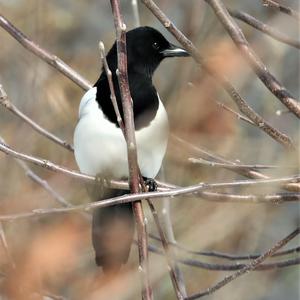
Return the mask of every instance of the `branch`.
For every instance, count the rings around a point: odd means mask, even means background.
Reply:
[[[124,116],[125,132],[127,148],[129,175],[129,182],[131,193],[139,193],[139,171],[137,157],[135,131],[132,103],[129,87],[127,68],[126,32],[126,26],[122,18],[119,0],[111,0],[111,4],[116,32],[118,67],[117,74],[121,97]],[[149,300],[153,298],[149,275],[148,246],[147,234],[146,227],[142,205],[140,201],[132,203],[137,225],[140,272],[141,270],[143,285],[142,294],[142,298]]]
[[[284,6],[280,4],[276,1],[272,0],[262,0],[263,4],[263,6],[274,8],[275,8],[284,13],[290,16],[299,21],[300,19],[300,14],[298,12],[287,6]]]
[[[235,10],[228,9],[229,14],[233,17],[242,21],[260,31],[275,39],[276,40],[296,48],[300,50],[300,42],[291,38],[280,32],[274,28],[258,20],[252,16],[244,12]]]
[[[269,257],[271,256],[281,248],[286,245],[286,244],[300,233],[300,227],[293,231],[293,232],[283,239],[277,242],[275,245],[249,264],[245,266],[240,270],[231,275],[227,276],[216,284],[203,292],[197,293],[193,295],[185,299],[187,300],[192,300],[200,298],[204,296],[209,295],[226,285],[237,278],[254,270],[260,265]]]
[[[179,244],[176,242],[169,241],[168,243],[172,246],[175,247],[180,250],[186,254],[189,254],[203,256],[213,257],[221,259],[226,259],[231,261],[240,260],[246,260],[255,259],[262,255],[263,254],[244,254],[238,255],[234,254],[215,251],[199,251],[191,250],[184,246]],[[271,256],[274,257],[283,256],[285,255],[296,254],[300,252],[300,246],[297,247],[295,247],[275,253]],[[160,241],[160,238],[152,234],[149,234],[150,238],[154,239],[155,240]]]
[[[89,82],[80,75],[64,62],[61,59],[47,51],[38,45],[30,39],[23,33],[18,29],[3,16],[0,13],[0,26],[4,29],[13,37],[24,47],[28,50],[59,71],[67,77],[72,81],[81,87],[85,90],[89,90],[92,86],[90,82]]]
[[[241,30],[232,18],[221,0],[205,0],[212,8],[222,24],[231,37],[233,41],[241,52],[245,57],[256,74],[268,89],[292,112],[300,119],[300,105],[296,98],[290,94],[288,90],[271,74],[267,68],[253,50],[246,39]]]
[[[164,26],[177,40],[192,56],[197,63],[202,66],[203,69],[216,79],[230,96],[236,104],[242,113],[248,117],[252,121],[256,124],[256,126],[262,130],[279,143],[288,149],[296,149],[289,137],[273,127],[249,106],[247,103],[239,94],[227,79],[214,71],[211,67],[201,56],[198,50],[188,38],[180,31],[176,27],[170,20],[159,8],[152,0],[141,0],[144,4],[157,18]]]
[[[175,143],[180,144],[181,149],[183,147],[189,151],[205,159],[212,159],[217,162],[228,164],[235,166],[240,165],[240,163],[234,162],[224,158],[206,149],[202,148],[200,148],[184,140],[177,136],[173,135],[172,134],[171,138]],[[225,167],[225,168],[252,179],[266,179],[270,178],[270,177],[250,168],[243,168],[245,167],[237,168],[229,168]],[[287,183],[289,184],[285,184],[281,187],[289,191],[295,192],[299,192],[300,190],[300,185],[298,184],[294,184]]]
[[[7,109],[17,116],[31,127],[36,131],[47,138],[59,145],[70,151],[74,152],[73,146],[65,141],[62,140],[39,125],[30,118],[20,111],[10,100],[1,84],[0,85],[0,104]]]
[[[168,267],[173,285],[177,295],[181,298],[178,299],[184,299],[180,292],[179,286],[174,269],[173,264],[169,256],[167,242],[159,220],[157,212],[151,200],[147,199],[148,204],[152,213],[153,217],[159,232],[165,253]],[[125,139],[126,137],[125,127],[120,114],[118,107],[114,89],[111,70],[109,68],[105,55],[105,50],[104,45],[101,41],[99,44],[100,53],[103,64],[108,80],[112,102],[117,119],[119,126],[122,130]],[[143,182],[140,170],[138,169],[140,180],[142,187],[143,192],[145,192],[146,188]]]

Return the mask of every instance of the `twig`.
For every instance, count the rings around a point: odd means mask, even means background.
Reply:
[[[112,74],[111,69],[110,71],[106,58],[104,42],[100,41],[99,44],[100,55],[107,78],[109,85],[110,92],[111,96],[111,101],[113,105],[116,115],[118,124],[122,131],[125,138],[125,127],[121,116],[120,113],[117,102],[115,92],[112,78]]]
[[[15,262],[10,252],[7,241],[3,226],[2,222],[0,222],[0,239],[9,263],[12,269],[15,269],[16,267]]]
[[[217,251],[198,251],[189,249],[186,247],[176,242],[169,241],[168,244],[178,249],[187,254],[212,257],[223,259],[226,259],[231,261],[240,260],[246,260],[255,259],[262,255],[260,254],[244,254],[238,255],[230,253],[226,253]],[[275,253],[271,256],[274,257],[283,256],[285,255],[296,254],[300,252],[300,246],[297,247],[295,247]],[[149,237],[155,240],[160,241],[160,238],[156,236],[153,234],[149,234]]]
[[[188,259],[184,258],[180,259],[176,258],[176,261],[184,265],[197,268],[213,271],[235,271],[243,269],[247,264],[242,263],[226,264],[209,263],[194,259]],[[259,265],[254,271],[266,271],[278,268],[283,268],[291,266],[300,265],[300,257],[295,257],[297,258],[288,259],[280,261],[269,263]],[[160,255],[163,255],[163,251],[159,248],[153,245],[149,245],[149,251],[153,252]]]
[[[141,26],[140,25],[140,18],[138,8],[138,4],[137,0],[131,0],[131,2],[134,18],[136,28],[137,27]]]
[[[289,137],[273,127],[257,113],[255,112],[239,94],[232,85],[225,77],[218,74],[209,66],[201,56],[198,50],[188,38],[180,31],[176,27],[170,20],[159,8],[152,0],[141,0],[147,7],[157,18],[164,26],[177,40],[193,57],[198,64],[202,66],[204,70],[205,70],[218,81],[234,101],[242,113],[248,117],[252,121],[256,124],[256,126],[262,130],[275,140],[284,146],[289,149],[296,149]]]
[[[7,109],[17,116],[30,126],[39,133],[57,144],[65,148],[70,151],[74,152],[73,146],[68,143],[67,142],[62,140],[39,125],[30,118],[23,113],[11,102],[6,93],[2,85],[0,83],[0,104]]]
[[[147,199],[148,204],[152,213],[161,238],[167,261],[168,267],[172,282],[176,291],[176,295],[180,296],[179,300],[184,298],[178,291],[179,289],[177,280],[172,263],[169,257],[166,239],[159,220],[158,217],[157,212],[151,200]],[[111,95],[111,99],[117,119],[119,126],[122,130],[125,139],[125,128],[118,107],[115,94],[112,78],[112,74],[107,63],[105,55],[105,51],[104,44],[100,41],[99,46],[100,52],[103,63],[104,69],[106,73],[109,84],[110,91]],[[147,190],[142,179],[140,170],[138,170],[141,184],[144,192]]]
[[[171,135],[172,140],[179,144],[182,148],[183,147],[189,151],[198,155],[205,159],[212,159],[217,162],[223,163],[230,164],[234,166],[239,164],[239,163],[231,161],[220,156],[202,147],[200,148],[188,142],[177,136],[173,135]],[[249,178],[256,179],[266,179],[270,178],[270,177],[250,168],[240,168],[236,169],[232,168],[227,168],[230,170],[247,177]],[[299,192],[300,190],[300,185],[298,184],[285,184],[281,187],[289,191],[295,192]]]
[[[90,82],[89,82],[80,75],[64,62],[61,59],[47,51],[38,45],[30,39],[5,18],[4,16],[0,14],[0,26],[4,29],[20,43],[25,48],[62,73],[72,81],[81,87],[86,90],[90,89],[92,86]]]
[[[218,102],[216,102],[218,106],[219,106],[223,109],[229,112],[235,116],[238,118],[236,119],[242,120],[254,126],[256,126],[256,124],[248,118],[238,113],[230,108],[224,104],[217,101]]]
[[[119,0],[111,0],[111,5],[113,13],[116,32],[117,53],[118,61],[118,68],[117,72],[118,80],[122,102],[124,117],[126,142],[127,144],[127,149],[129,173],[129,182],[131,193],[139,193],[139,171],[137,159],[135,132],[133,112],[132,105],[132,101],[129,88],[127,69],[126,33],[126,26],[122,18]],[[153,298],[149,275],[148,246],[147,234],[146,227],[142,205],[140,201],[133,203],[133,208],[135,215],[137,225],[139,257],[139,268],[141,272],[143,285],[142,292],[142,298],[149,300]]]
[[[295,169],[298,167],[296,166],[286,166],[270,165],[252,164],[254,165],[242,164],[235,164],[221,163],[200,158],[189,158],[188,161],[195,164],[199,164],[212,167],[219,167],[231,169],[242,169],[246,168],[253,169],[276,169],[280,168]]]
[[[271,26],[264,23],[258,20],[252,16],[244,12],[235,10],[228,9],[228,13],[229,12],[231,16],[244,22],[258,30],[262,32],[275,39],[276,40],[296,48],[300,50],[300,42],[297,40],[291,38],[282,33]]]
[[[186,298],[186,300],[192,300],[200,298],[204,296],[209,295],[213,293],[224,286],[242,275],[246,274],[255,269],[264,262],[267,258],[271,256],[277,251],[284,246],[291,240],[295,237],[300,233],[300,228],[298,227],[297,229],[293,231],[293,232],[283,239],[279,241],[271,248],[264,253],[256,259],[252,261],[252,262],[245,266],[240,270],[231,275],[227,276],[216,284],[203,292],[197,293],[193,295]]]
[[[300,14],[298,12],[287,6],[282,5],[277,2],[278,1],[270,0],[262,0],[263,4],[263,6],[275,8],[284,13],[298,20],[300,20]]]
[[[253,70],[260,79],[269,90],[292,112],[300,119],[300,105],[296,98],[290,94],[290,92],[271,74],[267,68],[253,50],[248,43],[246,39],[241,30],[232,18],[221,0],[205,0],[211,7],[214,11],[216,15],[227,31],[235,44],[248,61]]]

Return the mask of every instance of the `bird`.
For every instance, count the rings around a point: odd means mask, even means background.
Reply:
[[[153,84],[152,76],[163,59],[170,57],[184,57],[189,55],[186,50],[171,43],[157,30],[148,26],[141,26],[126,32],[127,67],[129,86],[132,100],[134,119],[138,163],[141,174],[145,179],[153,180],[160,170],[167,146],[169,129],[168,116],[162,101]],[[81,172],[102,178],[108,178],[128,180],[129,172],[128,166],[126,141],[119,126],[112,102],[108,80],[105,70],[102,68],[99,78],[91,89],[86,92],[82,98],[79,107],[79,118],[74,133],[74,147],[75,159]],[[134,234],[135,225],[132,204],[128,203],[95,209],[93,213],[92,228],[92,242],[95,253],[95,260],[97,265],[103,268],[105,274],[114,274],[119,271],[122,265],[127,263]],[[117,75],[117,47],[115,41],[106,56],[108,65],[112,73],[112,77],[118,108],[123,119],[122,103]],[[125,190],[119,190],[92,185],[88,187],[88,192],[93,201],[119,196],[129,192]]]

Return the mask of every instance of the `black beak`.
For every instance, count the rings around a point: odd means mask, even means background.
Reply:
[[[187,51],[182,48],[172,44],[170,44],[169,48],[161,51],[160,53],[165,57],[186,57],[191,55],[187,52]]]

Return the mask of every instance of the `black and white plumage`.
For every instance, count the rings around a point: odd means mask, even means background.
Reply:
[[[126,33],[128,73],[129,84],[133,105],[138,162],[142,176],[149,178],[155,178],[160,169],[166,150],[168,138],[168,118],[163,104],[152,82],[152,76],[156,68],[165,57],[182,56],[189,56],[186,51],[169,43],[160,32],[150,27],[139,27]],[[100,77],[93,88],[86,92],[81,101],[79,109],[79,120],[74,133],[74,141],[75,157],[81,172],[91,175],[98,175],[118,179],[128,179],[128,167],[126,143],[121,130],[118,125],[117,120],[110,97],[110,90],[105,72],[103,69]],[[99,209],[94,212],[93,219],[92,239],[96,255],[96,263],[106,271],[117,271],[122,264],[127,262],[134,231],[134,223],[131,203]],[[116,42],[107,55],[107,62],[112,72],[115,92],[119,109],[123,118],[123,113],[119,87],[116,74],[117,64],[117,57]],[[91,192],[94,201],[123,194],[127,192],[107,189],[100,195]]]

